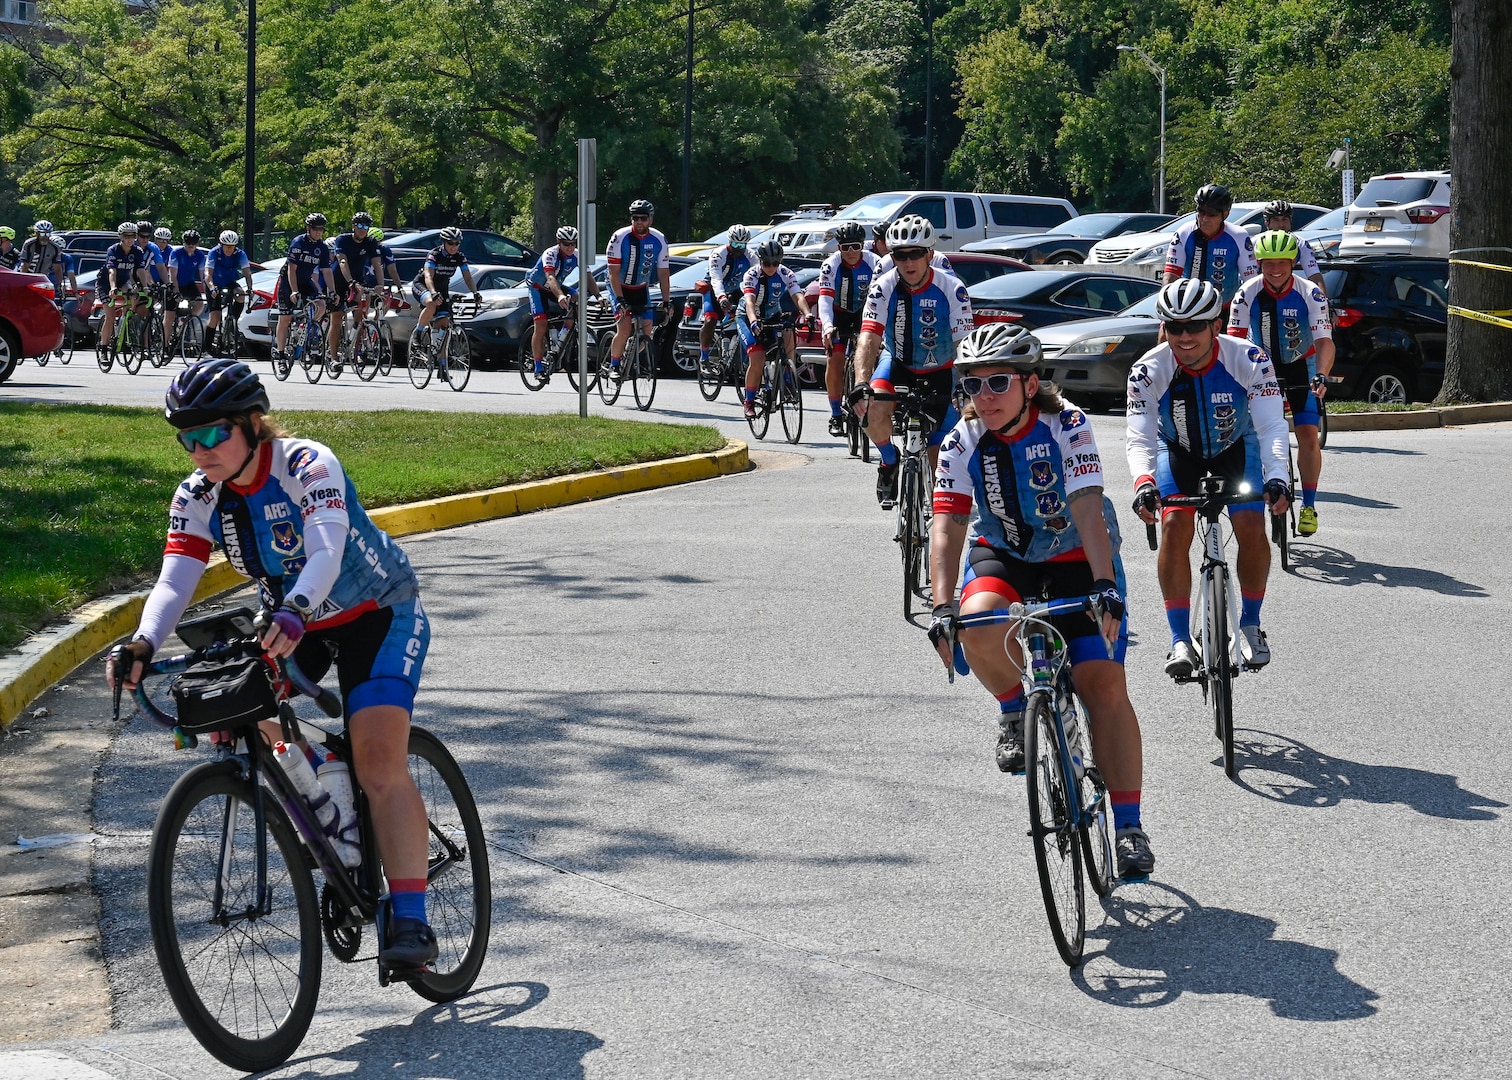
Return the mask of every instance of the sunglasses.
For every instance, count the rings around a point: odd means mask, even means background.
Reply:
[[[1017,375],[1004,373],[998,373],[987,377],[973,376],[962,376],[960,380],[961,389],[969,396],[979,396],[985,388],[996,394],[1003,394],[1008,391]]]
[[[892,253],[895,263],[908,262],[920,260],[926,258],[928,254],[927,250],[922,248],[905,248],[901,249],[894,249]]]
[[[212,449],[226,441],[235,429],[235,425],[227,420],[210,425],[181,431],[177,435],[178,440],[185,450],[192,453],[196,448]]]
[[[1179,335],[1197,334],[1208,327],[1208,322],[1186,321],[1164,323],[1166,331],[1168,337]]]
[[[644,221],[650,221],[650,215],[631,215],[631,222]]]
[[[443,242],[444,246],[449,247],[460,247],[460,241],[447,240]]]
[[[761,264],[764,269],[769,269],[778,267],[782,265],[780,261],[769,261],[763,260]]]
[[[745,250],[748,245],[744,242],[730,242],[728,246],[733,250]]]
[[[860,243],[839,244],[839,250],[844,251],[860,251],[863,245]]]

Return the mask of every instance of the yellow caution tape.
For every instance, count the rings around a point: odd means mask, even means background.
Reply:
[[[1512,329],[1512,319],[1498,317],[1499,315],[1512,314],[1512,312],[1489,313],[1472,310],[1450,305],[1447,310],[1451,314],[1505,328]]]
[[[1512,271],[1512,265],[1492,264],[1476,261],[1452,258],[1447,261],[1453,265],[1464,265],[1493,270],[1506,271]]]

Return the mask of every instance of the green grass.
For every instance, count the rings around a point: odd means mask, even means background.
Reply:
[[[0,650],[8,648],[90,598],[151,581],[161,563],[169,499],[193,466],[157,410],[0,402]],[[402,411],[289,413],[280,421],[295,434],[330,445],[353,481],[363,505],[370,509],[530,480],[720,449],[726,440],[710,427],[630,422],[566,415],[495,415]]]
[[[1403,404],[1385,403],[1371,403],[1363,401],[1348,401],[1329,398],[1327,403],[1328,412],[1332,414],[1386,412],[1406,412],[1432,409],[1440,407],[1430,402],[1411,402]]]

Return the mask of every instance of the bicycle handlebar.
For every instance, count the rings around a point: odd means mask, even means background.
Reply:
[[[948,635],[953,661],[953,670],[948,670],[948,681],[953,683],[955,674],[968,675],[970,670],[956,637],[960,629],[1017,623],[1020,629],[1027,623],[1040,623],[1047,632],[1059,636],[1059,632],[1046,620],[1050,617],[1082,613],[1089,616],[1100,630],[1105,609],[1096,595],[1089,595],[1081,598],[1034,602],[1030,604],[1015,602],[1006,609],[994,609],[958,616],[954,619]],[[1105,640],[1109,658],[1113,657],[1115,650],[1114,644]]]

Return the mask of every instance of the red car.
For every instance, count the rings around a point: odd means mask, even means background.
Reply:
[[[62,321],[53,301],[54,291],[52,283],[43,275],[26,274],[0,269],[0,383],[6,382],[23,358],[43,355],[55,349],[61,341],[63,332]]]

